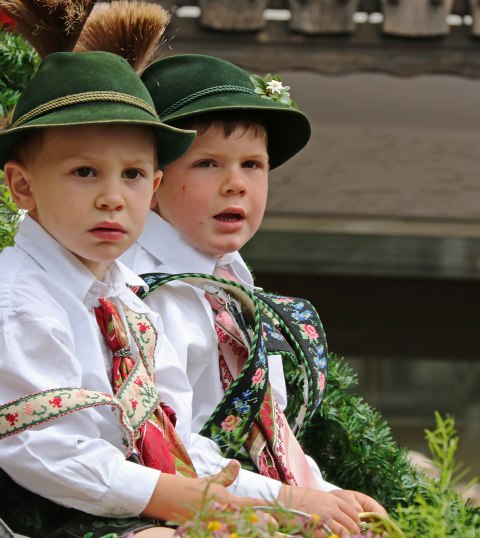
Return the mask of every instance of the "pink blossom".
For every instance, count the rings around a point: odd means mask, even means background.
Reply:
[[[301,327],[302,332],[310,339],[317,339],[319,336],[314,326],[310,324],[302,324]]]
[[[263,369],[259,368],[258,368],[252,378],[252,383],[255,385],[259,385],[263,380],[265,375],[265,371]]]
[[[221,424],[222,428],[226,431],[230,432],[237,428],[240,422],[240,418],[236,416],[233,415],[229,415]]]

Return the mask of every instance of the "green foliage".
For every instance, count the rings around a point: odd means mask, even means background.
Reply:
[[[302,444],[306,452],[315,458],[328,480],[344,488],[363,492],[378,500],[397,521],[407,537],[427,536],[431,538],[444,537],[480,537],[480,510],[464,502],[453,487],[465,474],[453,460],[458,443],[451,417],[444,420],[437,414],[437,430],[426,433],[430,451],[440,473],[438,482],[433,481],[410,465],[406,456],[406,449],[399,446],[392,437],[390,428],[379,412],[351,390],[357,385],[357,377],[343,359],[330,354],[329,371],[326,394],[319,411],[303,432]],[[287,375],[291,414],[301,403],[302,375],[296,371],[289,371]]]
[[[14,241],[14,237],[21,217],[21,213],[16,206],[11,198],[10,193],[6,185],[2,183],[3,179],[3,175],[0,171],[0,251],[2,251],[5,247],[13,245]]]
[[[344,360],[333,355],[329,355],[329,370],[326,394],[318,412],[304,430],[301,442],[307,453],[311,454],[319,464],[327,479],[343,488],[361,491],[375,498],[389,511],[395,511],[397,504],[403,502],[408,503],[422,486],[423,476],[411,467],[406,457],[406,449],[401,449],[393,439],[390,428],[379,412],[351,390],[358,384],[356,376]],[[301,373],[293,371],[287,373],[288,384],[290,388],[289,399],[294,400],[302,397],[299,388],[302,383]],[[302,402],[292,402],[294,406]]]
[[[408,530],[407,536],[415,537],[423,535],[433,538],[458,537],[467,538],[475,538],[480,537],[480,510],[473,508],[462,500],[452,486],[456,485],[466,474],[461,465],[454,462],[459,439],[456,433],[453,418],[448,416],[444,419],[436,412],[437,428],[433,431],[426,431],[426,437],[433,460],[439,471],[438,479],[427,480],[425,491],[416,494],[413,500],[408,506],[398,506],[397,521],[401,527]]]
[[[5,117],[16,103],[21,92],[25,87],[37,69],[39,62],[38,56],[24,39],[10,31],[0,31],[0,115]]]

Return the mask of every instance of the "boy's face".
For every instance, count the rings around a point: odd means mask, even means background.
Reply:
[[[135,242],[142,230],[150,207],[152,196],[161,179],[161,172],[155,168],[155,148],[154,135],[147,127],[108,125],[96,126],[47,128],[38,146],[24,162],[10,161],[6,164],[4,170],[15,200],[20,207],[28,210],[30,215],[51,235],[85,264],[97,278],[101,279],[109,263],[118,257]]]
[[[238,250],[256,233],[262,221],[267,201],[269,164],[265,137],[255,133],[253,129],[236,129],[227,139],[221,127],[214,126],[198,136],[190,150],[184,155],[164,169],[164,174],[160,187],[155,195],[160,215],[174,226],[190,244],[200,251],[213,256],[217,256]]]

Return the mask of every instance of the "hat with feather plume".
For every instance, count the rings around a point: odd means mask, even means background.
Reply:
[[[70,51],[75,47],[80,33],[95,3],[91,0],[0,0],[0,6],[17,24],[17,30],[28,39],[43,59],[37,72],[21,95],[6,129],[0,132],[0,168],[11,157],[13,148],[18,144],[34,129],[64,126],[107,124],[141,125],[151,127],[158,142],[158,165],[163,166],[176,159],[188,150],[195,137],[194,132],[178,129],[162,123],[157,117],[151,96],[132,67],[124,58],[110,52],[96,51],[82,53]]]
[[[289,87],[282,84],[280,77],[269,75],[263,78],[249,73],[233,64],[220,58],[196,54],[180,54],[158,59],[161,40],[153,31],[147,39],[147,29],[160,14],[141,7],[143,2],[122,0],[114,0],[93,11],[80,35],[76,46],[77,50],[108,50],[126,57],[141,76],[153,99],[157,113],[163,122],[174,125],[181,120],[199,118],[206,114],[214,114],[223,117],[234,111],[245,111],[266,125],[268,136],[268,150],[271,168],[278,166],[292,157],[306,145],[311,133],[309,120],[298,108],[290,96]],[[128,51],[131,44],[144,40],[150,47],[142,57],[136,59]]]

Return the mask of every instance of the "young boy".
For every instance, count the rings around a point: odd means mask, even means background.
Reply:
[[[135,246],[124,255],[123,261],[138,273],[205,273],[233,279],[252,289],[253,279],[238,251],[258,230],[265,210],[268,187],[268,171],[286,161],[305,146],[311,134],[308,119],[293,106],[286,88],[276,79],[252,81],[248,73],[221,59],[199,55],[177,55],[158,61],[147,68],[142,77],[152,96],[160,118],[168,124],[196,129],[197,137],[190,150],[176,161],[165,167],[161,184],[155,196],[156,207],[149,215],[146,226]],[[238,365],[227,368],[219,350],[211,304],[204,292],[183,283],[163,285],[145,300],[165,321],[165,328],[185,365],[193,391],[193,432],[198,433],[223,399],[229,382],[236,379],[241,369]],[[277,479],[281,470],[288,474],[291,469],[256,468],[263,474],[255,477],[242,469],[235,490],[242,494],[287,500],[291,507],[319,513],[329,503],[337,503],[334,530],[355,529],[359,511],[384,511],[374,500],[360,493],[340,490],[324,481],[317,466],[296,449],[305,480],[289,481],[300,486],[283,484]],[[207,457],[201,437],[193,435],[189,452],[199,472],[209,473],[225,463],[214,454]],[[269,361],[269,378],[280,409],[285,406],[285,388],[281,363],[278,356]],[[286,455],[282,460],[293,467],[296,463]]]
[[[157,118],[149,92],[125,60],[110,53],[54,53],[46,57],[16,106],[9,127],[0,134],[0,164],[16,204],[27,213],[16,236],[15,246],[0,253],[0,464],[3,495],[2,517],[13,530],[37,537],[127,536],[158,537],[170,532],[160,527],[159,520],[188,517],[201,500],[207,483],[195,477],[195,470],[173,426],[175,409],[179,432],[190,420],[189,387],[175,352],[165,335],[160,318],[132,293],[128,286],[144,286],[143,281],[116,260],[139,237],[162,174],[159,169],[182,155],[192,143],[195,134],[164,125]],[[222,502],[252,503],[229,494],[221,484],[210,484],[210,492]],[[227,472],[220,481],[227,486],[233,480]]]

